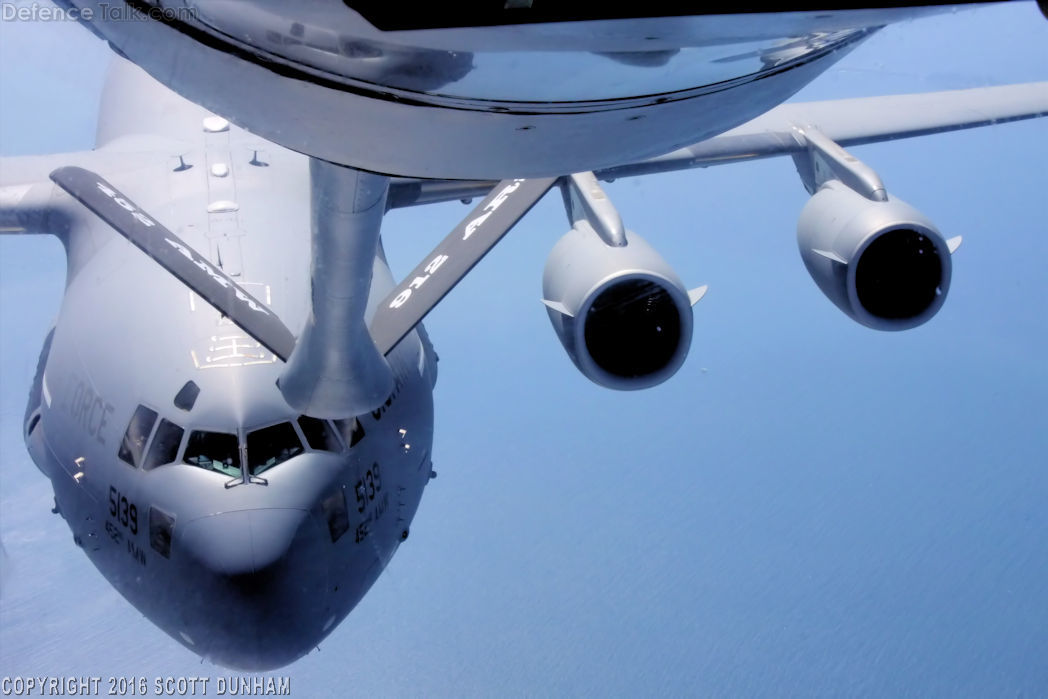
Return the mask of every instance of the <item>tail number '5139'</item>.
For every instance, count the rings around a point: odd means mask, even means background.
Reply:
[[[379,465],[376,461],[371,468],[366,471],[362,478],[358,480],[355,486],[355,490],[359,513],[363,513],[368,505],[382,489],[382,485]]]
[[[138,513],[137,506],[129,501],[127,497],[118,491],[112,486],[109,487],[109,514],[113,517],[133,534],[138,534],[138,528],[137,515]]]

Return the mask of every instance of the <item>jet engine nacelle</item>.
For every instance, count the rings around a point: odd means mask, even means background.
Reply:
[[[945,300],[951,277],[951,247],[931,222],[918,211],[901,200],[889,197],[884,202],[869,199],[833,179],[822,186],[803,209],[798,222],[798,242],[802,259],[812,277],[826,296],[851,318],[868,327],[881,330],[904,330],[920,325],[935,315]]]
[[[627,246],[610,246],[600,238],[586,221],[579,221],[553,248],[546,262],[543,278],[543,296],[554,330],[571,359],[585,376],[599,385],[620,390],[633,390],[657,385],[674,374],[684,361],[690,346],[693,319],[689,294],[672,268],[638,234],[626,231]]]

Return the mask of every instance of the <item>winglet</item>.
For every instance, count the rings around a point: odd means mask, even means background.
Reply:
[[[962,242],[962,236],[956,236],[951,238],[946,241],[947,247],[950,253],[953,254],[960,246]]]
[[[542,299],[542,303],[551,309],[567,317],[574,317],[574,316],[565,305],[561,302]]]
[[[708,285],[704,285],[688,291],[688,295],[690,303],[693,306],[704,297],[708,290]]]

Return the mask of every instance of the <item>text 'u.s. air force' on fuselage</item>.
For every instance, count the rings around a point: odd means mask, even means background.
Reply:
[[[683,17],[631,17],[570,3],[558,11],[522,3],[394,17],[372,2],[289,5],[185,2],[177,14],[166,0],[126,3],[139,22],[109,22],[93,0],[70,0],[90,28],[173,89],[254,130],[252,134],[169,91],[122,57],[114,60],[102,105],[96,151],[6,160],[0,172],[0,231],[55,234],[67,247],[68,279],[61,311],[45,341],[26,412],[25,437],[31,457],[53,484],[56,508],[91,561],[136,608],[185,647],[219,664],[246,669],[278,668],[313,650],[358,603],[404,540],[432,471],[434,351],[420,321],[553,185],[560,187],[570,228],[546,260],[541,299],[566,353],[584,375],[601,385],[626,391],[668,380],[689,354],[695,305],[707,287],[688,288],[652,246],[625,225],[599,180],[789,154],[810,196],[796,233],[804,265],[825,295],[851,318],[877,330],[902,330],[925,322],[940,309],[948,293],[957,238],[945,239],[927,218],[889,193],[875,172],[842,149],[846,146],[1048,114],[1048,88],[1044,84],[774,107],[879,27],[931,10],[902,8]],[[475,197],[482,201],[397,285],[384,259],[379,232],[387,208]],[[585,79],[561,89],[552,78],[574,71]],[[558,46],[543,30],[558,21]]]
[[[101,445],[105,445],[105,433],[108,426],[108,419],[114,411],[114,406],[100,395],[96,394],[90,384],[82,379],[74,378],[76,388],[71,392],[66,394],[66,400],[62,405],[70,417],[83,431],[85,435],[94,439]]]

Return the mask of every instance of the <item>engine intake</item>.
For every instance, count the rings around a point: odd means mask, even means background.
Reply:
[[[543,296],[554,330],[572,361],[585,376],[599,385],[620,390],[635,390],[657,385],[674,374],[686,358],[691,339],[693,321],[689,294],[673,270],[640,236],[630,231],[626,232],[627,245],[620,247],[611,246],[602,241],[586,221],[578,221],[573,229],[556,244],[547,259],[543,279]]]
[[[893,198],[878,202],[865,198],[835,179],[823,185],[802,210],[797,231],[801,256],[811,276],[826,296],[852,319],[868,327],[880,330],[903,330],[918,326],[936,314],[944,302],[949,288],[952,266],[951,247],[931,222],[918,211],[901,200]]]

